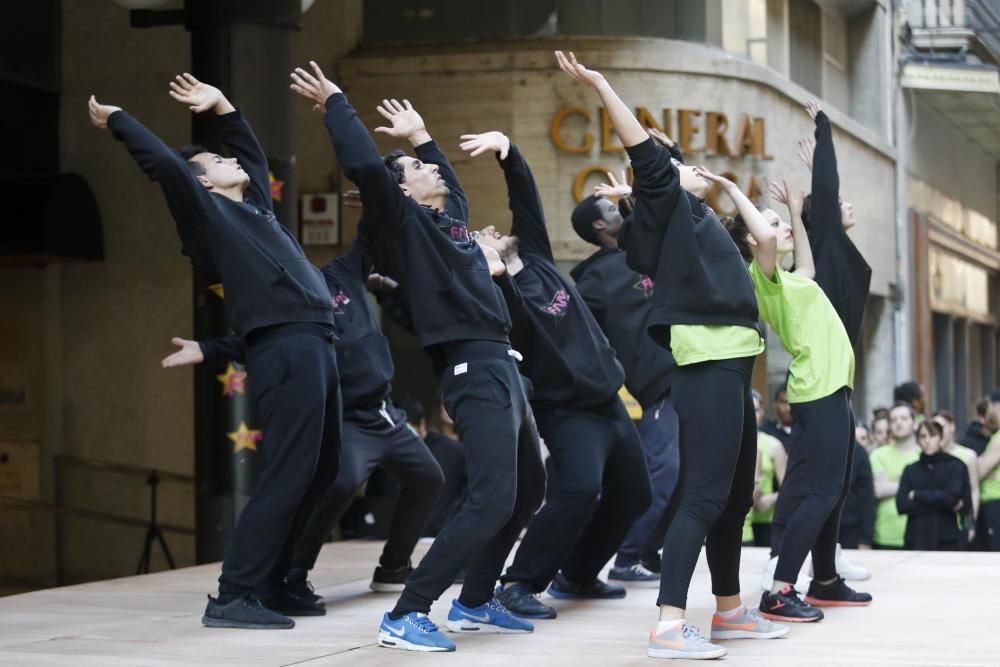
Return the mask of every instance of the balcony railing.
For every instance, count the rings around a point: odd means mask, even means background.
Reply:
[[[922,28],[928,29],[941,28],[966,28],[966,0],[910,0],[907,2],[908,20],[911,27],[915,29]]]

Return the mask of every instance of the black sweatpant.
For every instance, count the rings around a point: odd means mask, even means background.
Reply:
[[[713,594],[719,596],[737,595],[740,591],[739,572],[743,523],[752,504],[757,450],[756,422],[751,392],[754,357],[680,365],[674,372],[671,391],[679,421],[680,476],[667,512],[669,521],[662,552],[660,591],[657,604],[686,609],[688,587],[703,544],[711,574]]]
[[[318,324],[293,323],[274,326],[252,332],[247,338],[247,367],[251,398],[255,403],[262,433],[259,446],[265,465],[254,492],[237,520],[228,554],[222,564],[219,588],[220,594],[239,594],[250,591],[265,599],[278,591],[291,564],[293,548],[313,508],[337,474],[341,442],[341,406],[333,330]]]
[[[444,477],[438,464],[425,444],[408,424],[405,413],[390,404],[383,404],[381,408],[351,412],[343,422],[343,444],[337,477],[316,507],[295,547],[292,565],[293,570],[308,571],[312,569],[326,538],[350,504],[356,492],[378,465],[400,482],[400,492],[394,509],[388,537],[379,562],[384,569],[396,569],[406,566],[444,483]]]
[[[635,520],[645,512],[651,501],[650,483],[643,449],[637,432],[621,400],[616,396],[609,404],[584,410],[561,407],[536,412],[540,432],[550,453],[550,478],[545,504],[531,521],[513,562],[501,579],[503,583],[522,582],[537,592],[544,591],[560,569],[570,581],[584,584],[592,582],[619,547]]]
[[[1000,551],[1000,500],[986,502],[981,504],[978,519],[976,542],[980,545],[980,548],[991,551]]]
[[[809,402],[792,404],[793,425],[786,472],[776,506],[772,529],[771,554],[778,557],[775,580],[794,583],[808,552],[812,549],[814,578],[819,581],[827,581],[836,577],[835,552],[840,523],[840,512],[849,490],[854,444],[854,423],[849,401],[849,391],[845,386],[826,397]]]
[[[545,477],[537,431],[517,367],[506,346],[490,343],[468,343],[451,346],[442,380],[442,395],[445,408],[452,417],[464,448],[468,481],[467,501],[443,528],[413,574],[407,579],[406,586],[392,613],[396,617],[413,611],[428,613],[432,603],[450,586],[461,568],[467,569],[459,601],[468,607],[476,607],[492,599],[494,586],[508,555],[521,531],[541,503],[544,493]]]

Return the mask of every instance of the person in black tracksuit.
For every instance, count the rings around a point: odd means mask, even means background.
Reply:
[[[172,82],[173,96],[193,109],[215,111],[222,139],[235,156],[229,159],[198,149],[186,160],[124,111],[100,105],[91,97],[91,118],[99,126],[107,125],[116,139],[122,142],[147,176],[162,188],[182,242],[182,251],[198,269],[221,278],[225,289],[225,306],[228,323],[247,344],[247,363],[252,395],[262,425],[265,467],[254,492],[239,517],[219,581],[219,598],[210,598],[202,623],[218,627],[290,628],[295,623],[277,612],[297,613],[299,600],[285,591],[284,582],[295,543],[316,500],[326,490],[337,471],[340,445],[340,400],[331,296],[321,273],[310,264],[298,242],[274,217],[266,156],[245,119],[218,90],[187,75]]]
[[[455,609],[477,609],[493,603],[493,586],[518,535],[540,503],[544,492],[544,473],[537,434],[509,339],[510,319],[501,291],[495,284],[486,257],[467,231],[468,209],[466,196],[450,163],[427,133],[417,112],[398,103],[383,111],[393,125],[382,130],[407,139],[415,146],[416,159],[397,153],[384,160],[344,94],[313,65],[315,77],[296,69],[294,89],[325,108],[325,121],[340,168],[359,188],[375,251],[377,269],[397,279],[420,341],[442,372],[443,400],[464,444],[469,485],[467,502],[437,536],[435,542],[410,577],[394,609],[384,616],[378,639],[382,647],[448,651],[456,648],[425,616],[433,602],[451,585],[461,568],[466,565],[465,583]],[[403,635],[428,645],[404,645]]]
[[[578,235],[584,240],[603,247],[570,271],[578,291],[607,336],[624,368],[626,387],[641,405],[643,412],[638,427],[650,475],[652,500],[649,510],[634,523],[619,550],[609,578],[625,581],[659,581],[659,554],[666,528],[666,510],[676,485],[679,472],[678,445],[678,421],[670,394],[670,378],[676,364],[670,351],[659,345],[647,334],[654,291],[653,279],[628,268],[624,252],[616,244],[623,220],[616,206],[610,221],[594,222],[603,212],[596,208],[597,202],[584,201],[574,210],[573,223]],[[670,152],[678,160],[681,153],[675,149]]]
[[[532,173],[517,147],[498,131],[466,136],[465,150],[494,150],[505,175],[512,218],[511,236],[500,236],[492,226],[480,231],[479,243],[497,250],[508,269],[498,280],[513,318],[512,343],[524,355],[523,372],[534,386],[533,407],[540,433],[550,453],[549,488],[544,506],[533,518],[512,563],[502,577],[498,599],[518,615],[542,618],[553,618],[557,612],[532,596],[547,589],[555,597],[590,598],[624,597],[624,588],[599,581],[597,574],[617,550],[634,520],[646,510],[650,502],[649,482],[641,442],[617,391],[624,381],[624,372],[605,336],[576,289],[556,266],[539,196]]]
[[[410,558],[444,483],[442,471],[431,453],[408,423],[404,412],[392,404],[391,385],[394,369],[388,342],[379,327],[367,297],[367,284],[371,269],[364,223],[346,254],[326,265],[322,271],[332,295],[343,406],[343,443],[338,474],[315,509],[295,547],[291,566],[286,578],[292,591],[307,598],[314,598],[307,580],[326,538],[346,510],[358,489],[379,465],[399,480],[400,494],[395,507],[388,538],[371,583],[372,589],[380,592],[401,591],[406,577],[411,573]],[[238,337],[201,341],[200,347],[206,362],[242,361],[244,349]]]
[[[812,193],[804,202],[802,218],[806,228],[815,263],[815,281],[826,295],[843,323],[852,347],[856,350],[860,336],[864,311],[870,288],[872,270],[846,232],[854,223],[853,208],[839,197],[839,176],[830,120],[818,106],[815,112],[815,147],[812,159]],[[819,587],[825,582],[837,584],[836,548],[841,512],[850,489],[855,447],[850,447],[842,493],[834,509],[827,518],[812,547],[813,579]],[[778,501],[772,526],[771,556],[776,557],[781,548],[787,519],[792,508],[789,502],[808,490],[811,480],[794,476],[786,476],[785,485]],[[793,441],[789,446],[789,470],[805,452],[794,452]],[[853,433],[853,411],[851,417],[851,433]]]
[[[941,450],[941,431],[939,425],[928,420],[918,427],[918,439],[923,450],[918,461],[909,465],[903,470],[896,497],[896,502],[899,514],[908,515],[903,548],[913,550],[959,550],[964,544],[966,537],[961,527],[963,516],[970,513],[972,505],[971,490],[967,468],[961,460]]]
[[[876,504],[873,476],[868,452],[855,440],[854,447],[853,462],[848,492],[841,513],[839,532],[839,542],[846,549],[856,549],[862,546],[871,547],[873,543]]]

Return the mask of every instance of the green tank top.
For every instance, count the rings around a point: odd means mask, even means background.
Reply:
[[[997,466],[990,475],[980,481],[980,502],[983,503],[1000,500],[1000,466]],[[986,451],[1000,446],[1000,431],[997,431],[989,440]]]
[[[903,547],[907,518],[898,512],[895,495],[877,500],[876,516],[873,542],[884,546]],[[869,457],[873,474],[880,474],[893,481],[899,480],[905,467],[919,459],[920,448],[908,452],[900,451],[893,443],[878,447]]]

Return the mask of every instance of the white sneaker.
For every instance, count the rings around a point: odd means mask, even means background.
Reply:
[[[778,560],[778,557],[772,557],[765,565],[761,577],[761,590],[764,592],[770,592],[773,586],[774,578]],[[794,586],[798,590],[807,590],[811,582],[811,576],[805,576],[800,572]]]
[[[841,546],[838,542],[836,546],[835,567],[838,575],[845,580],[862,581],[871,578],[871,572],[865,568],[856,565],[852,563],[843,555]],[[813,577],[813,568],[810,560],[810,565],[809,574]]]

